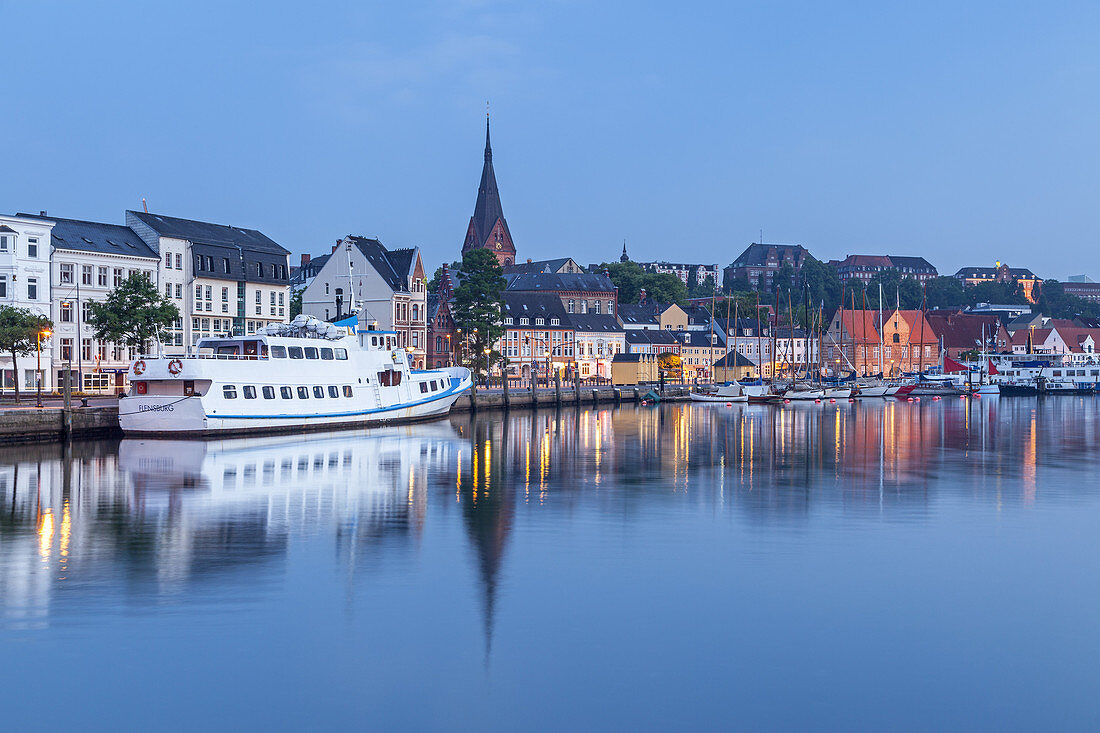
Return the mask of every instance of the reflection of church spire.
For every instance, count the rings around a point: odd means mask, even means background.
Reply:
[[[486,664],[490,657],[495,614],[497,583],[515,511],[511,493],[502,485],[500,473],[491,465],[487,467],[482,463],[487,457],[481,450],[488,438],[487,430],[478,430],[475,426],[474,453],[476,468],[472,462],[469,477],[464,476],[461,489],[463,513],[468,535],[476,553],[483,597],[483,624],[484,628]],[[498,469],[501,462],[499,458],[496,462]],[[490,480],[485,479],[487,473]]]

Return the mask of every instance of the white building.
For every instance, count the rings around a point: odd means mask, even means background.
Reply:
[[[71,369],[75,390],[107,392],[124,386],[129,364],[136,356],[135,349],[95,339],[94,328],[88,323],[91,302],[105,300],[109,292],[133,274],[143,275],[152,282],[157,281],[158,255],[130,229],[125,226],[41,216],[40,220],[53,226],[51,237],[51,318],[54,324],[51,369],[54,379],[53,384],[60,387],[64,370]]]
[[[289,321],[289,251],[257,230],[177,218],[145,212],[126,211],[126,223],[161,259],[158,286],[178,306],[182,317],[165,339],[166,353],[181,353],[204,337],[228,334],[250,334],[271,323],[284,323]]]
[[[672,274],[676,276],[686,285],[702,286],[709,278],[713,286],[720,283],[719,274],[720,270],[718,264],[698,264],[659,261],[639,263],[643,269],[659,274]]]
[[[27,309],[40,315],[50,317],[50,239],[53,226],[51,222],[23,215],[11,216],[0,216],[0,304]],[[36,389],[37,354],[18,358],[19,387],[22,392]],[[42,340],[42,390],[53,389],[49,366],[52,353],[52,342],[49,338]],[[10,354],[0,354],[0,367],[3,371],[3,390],[14,390],[16,376]]]
[[[328,321],[337,320],[362,310],[359,321],[375,324],[378,330],[397,332],[400,345],[409,351],[415,368],[424,368],[426,361],[427,331],[427,287],[419,248],[388,250],[378,240],[349,235],[340,241],[311,283],[304,289],[302,299],[303,313]]]
[[[626,332],[615,316],[590,312],[586,314],[570,314],[568,317],[574,329],[575,357],[581,379],[596,376],[604,378],[611,378],[611,361],[615,354],[627,352]]]

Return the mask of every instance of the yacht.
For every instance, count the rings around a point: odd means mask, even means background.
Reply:
[[[125,433],[198,435],[274,431],[291,432],[428,419],[446,415],[459,396],[473,385],[470,370],[459,367],[424,370],[412,370],[407,352],[399,346],[396,332],[348,329],[300,315],[289,324],[272,324],[254,335],[200,339],[194,353],[176,356],[143,356],[130,365],[131,393],[119,401],[119,424]]]

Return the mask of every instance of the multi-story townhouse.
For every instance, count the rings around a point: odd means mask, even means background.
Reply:
[[[533,373],[540,380],[546,379],[556,372],[566,371],[573,366],[575,345],[573,324],[558,298],[552,294],[506,293],[502,297],[503,337],[494,347],[507,361],[509,375],[529,379]]]
[[[97,341],[89,321],[91,303],[104,300],[110,291],[131,275],[138,274],[156,283],[159,257],[134,231],[125,226],[54,217],[39,216],[40,220],[52,224],[51,243],[51,317],[54,323],[51,368],[57,385],[61,385],[64,371],[70,369],[73,388],[88,392],[103,392],[124,387],[130,362],[136,357],[136,350],[116,343]]]
[[[142,212],[126,211],[126,224],[160,256],[160,275],[158,286],[179,306],[182,318],[165,337],[165,352],[181,353],[203,337],[228,334],[240,335],[252,333],[270,324],[287,322],[289,310],[289,251],[256,230]]]
[[[407,350],[415,368],[425,368],[427,360],[427,284],[419,248],[388,250],[378,240],[350,235],[340,241],[313,280],[302,292],[303,313],[325,320],[339,320],[355,313],[359,313],[359,321],[382,331],[396,332],[399,345]]]
[[[753,290],[771,291],[774,277],[785,265],[789,265],[797,275],[810,253],[803,246],[791,244],[770,244],[752,243],[739,256],[735,261],[724,270],[724,283],[728,288],[735,280],[746,280]]]
[[[721,331],[705,332],[694,330],[681,330],[672,332],[680,344],[680,351],[681,365],[685,379],[711,379],[713,372],[713,364],[724,356],[727,352],[725,340]]]
[[[614,315],[590,312],[567,314],[574,331],[575,351],[575,360],[580,378],[594,377],[611,378],[611,361],[616,354],[627,352],[625,329]]]
[[[617,289],[606,272],[601,274],[586,273],[582,274],[570,273],[523,273],[506,276],[507,282],[507,291],[521,293],[553,293],[561,300],[568,314],[588,314],[617,316],[618,296]]]
[[[40,315],[50,316],[50,242],[52,222],[23,215],[0,216],[0,304],[24,308]],[[29,391],[38,386],[38,354],[18,359],[18,376],[9,354],[0,354],[0,366],[3,370],[3,390],[14,390],[18,377],[20,390]],[[52,350],[52,338],[46,337],[41,340],[41,385],[44,390],[52,389],[49,366]]]
[[[936,278],[938,274],[937,269],[923,257],[887,255],[849,255],[844,260],[834,262],[839,279],[843,281],[854,279],[866,284],[876,274],[890,270],[896,270],[902,278],[910,278],[923,282]]]
[[[658,261],[638,263],[644,270],[658,274],[672,274],[679,278],[685,285],[694,286],[703,286],[709,279],[713,286],[717,286],[720,282],[720,267],[716,264],[680,263]]]

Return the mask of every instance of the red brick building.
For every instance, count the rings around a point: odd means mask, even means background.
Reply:
[[[512,266],[516,260],[516,251],[502,209],[493,164],[489,133],[488,117],[486,123],[486,142],[483,169],[474,211],[469,224],[462,249],[463,254],[473,249],[482,248],[493,252],[502,266]]]

